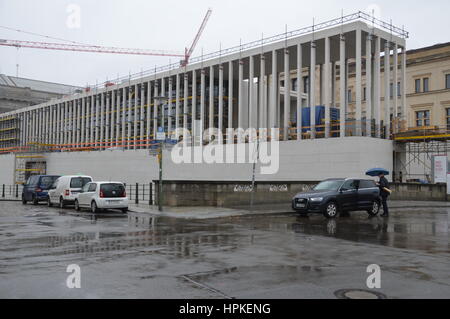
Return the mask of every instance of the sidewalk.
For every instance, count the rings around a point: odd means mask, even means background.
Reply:
[[[284,214],[293,213],[290,203],[288,204],[258,205],[254,205],[252,210],[250,206],[241,206],[232,208],[210,207],[164,207],[163,212],[159,212],[157,206],[152,206],[144,204],[134,205],[136,204],[130,204],[129,209],[131,213],[138,214],[150,215],[154,217],[165,217],[187,219],[207,219],[242,216],[257,215]],[[450,202],[400,201],[390,201],[389,203],[391,210],[405,209],[430,208],[450,208]]]

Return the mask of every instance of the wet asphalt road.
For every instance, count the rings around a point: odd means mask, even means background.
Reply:
[[[374,290],[392,298],[450,298],[450,262],[449,229],[450,209],[441,208],[396,210],[389,219],[377,218],[369,219],[365,213],[354,213],[349,217],[327,220],[319,215],[306,218],[293,214],[262,216],[249,216],[207,220],[185,220],[162,218],[139,221],[131,214],[110,213],[94,216],[86,212],[78,214],[72,210],[26,205],[14,202],[0,202],[0,298],[7,298],[336,298],[334,292],[341,289],[366,289],[367,265],[378,264],[381,268],[381,289]],[[66,287],[67,265],[78,264],[81,268],[81,289],[70,289]]]

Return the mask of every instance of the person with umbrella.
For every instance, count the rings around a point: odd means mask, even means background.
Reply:
[[[391,194],[392,192],[389,188],[389,183],[385,176],[389,175],[389,172],[387,170],[378,168],[379,169],[372,169],[365,173],[365,174],[373,177],[377,176],[379,177],[379,181],[377,184],[380,190],[380,194],[382,202],[383,210],[383,214],[380,216],[384,217],[388,217],[389,215],[389,210],[387,202],[388,198]]]

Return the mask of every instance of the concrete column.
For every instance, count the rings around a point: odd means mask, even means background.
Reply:
[[[243,110],[244,105],[243,102],[243,84],[244,62],[243,60],[239,60],[238,89],[238,128],[241,129],[245,128],[244,127]],[[242,142],[241,140],[241,136],[238,136],[238,143]]]
[[[372,37],[369,33],[366,40],[366,100],[366,136],[371,137],[372,135],[371,125],[372,121]]]
[[[374,106],[375,128],[375,137],[380,139],[381,135],[381,88],[380,84],[381,78],[381,55],[380,57],[381,49],[381,41],[380,37],[376,37],[375,42],[374,65],[374,103],[373,108]]]
[[[401,103],[401,120],[406,123],[405,124],[405,129],[408,129],[407,116],[406,93],[407,95],[406,88],[406,76],[407,56],[406,47],[405,45],[402,49],[401,64],[401,81],[400,85]]]
[[[149,143],[152,139],[151,121],[152,117],[151,118],[152,102],[151,89],[152,89],[151,85],[151,81],[147,82],[147,103],[146,122],[147,122],[146,129],[147,138],[149,141]]]
[[[194,146],[196,142],[195,139],[197,132],[196,125],[195,127],[197,116],[197,79],[196,74],[197,74],[195,70],[193,70],[192,73],[192,112],[191,125],[191,129],[192,145]]]
[[[159,87],[158,82],[156,79],[154,82],[154,101],[153,120],[154,118],[153,133],[154,139],[156,139],[156,135],[158,128],[158,112],[159,104],[156,98],[157,97],[159,96]],[[178,100],[178,84],[177,86],[177,102]]]
[[[201,96],[200,107],[200,122],[201,120],[200,127],[200,145],[204,144],[203,143],[204,130],[205,120],[205,71],[203,68],[201,71],[201,91],[200,98]]]
[[[303,58],[302,45],[298,43],[297,48],[297,101],[296,105],[297,119],[297,140],[301,140],[302,138],[302,101],[303,85],[302,87],[303,79]]]
[[[125,86],[122,90],[122,101],[121,105],[122,113],[121,134],[121,139],[120,144],[123,149],[125,149],[127,144],[126,139],[126,132],[127,118],[126,114],[127,106],[127,95],[126,88]]]
[[[255,84],[254,83],[254,56],[250,56],[249,59],[249,85],[248,102],[249,100],[248,106],[249,110],[248,111],[248,127],[251,128],[255,128],[257,129],[256,125],[255,120],[257,121],[256,117],[257,113],[255,110],[254,91]]]
[[[48,143],[48,109],[49,108],[46,107],[42,108],[43,116],[43,121],[42,125],[43,129],[43,135],[42,133],[43,139],[43,143],[46,144]]]
[[[183,128],[185,132],[188,128],[188,100],[189,94],[188,96],[189,86],[189,82],[188,84],[189,77],[187,73],[185,73],[184,76],[184,86],[183,90],[184,92],[183,111]],[[183,139],[184,141],[184,137],[183,135]]]
[[[165,132],[166,132],[165,119],[165,113],[164,115],[165,110],[165,106],[166,102],[164,100],[162,104],[160,104],[160,119],[161,127],[163,127]],[[160,86],[161,91],[160,95],[163,97],[165,97],[165,78],[162,78],[161,81],[161,88]]]
[[[95,128],[96,112],[95,95],[91,95],[90,108],[90,142],[89,146],[94,148],[95,144]]]
[[[84,97],[82,98],[81,111],[81,142],[83,147],[85,146],[86,140],[86,97]]]
[[[138,119],[140,104],[138,100],[140,92],[139,88],[137,83],[134,87],[134,116],[132,117],[133,125],[133,134],[132,132],[133,140],[133,145],[132,149],[136,150],[138,147],[139,142],[138,141],[140,140],[138,132],[138,125],[139,117]]]
[[[146,106],[145,99],[145,84],[143,81],[140,85],[141,90],[140,91],[141,94],[140,99],[140,106],[139,111],[140,109],[139,115],[140,113],[139,120],[140,137],[139,139],[141,140],[140,145],[144,145],[149,143],[143,141],[148,140],[145,136],[145,104]],[[142,146],[141,146],[140,148],[146,148]]]
[[[105,93],[106,99],[106,108],[104,114],[104,130],[105,142],[102,146],[102,150],[104,150],[108,147],[110,147],[110,118],[111,114],[110,107],[111,102],[110,98],[110,94],[108,91]]]
[[[180,116],[180,76],[178,73],[176,76],[176,107],[175,124],[175,128],[177,132],[179,128]]]
[[[259,113],[259,118],[257,128],[260,129],[266,129],[267,127],[267,123],[265,119],[267,110],[266,105],[265,84],[266,86],[266,61],[264,53],[262,53],[260,59],[260,66],[259,89],[259,101],[258,105]]]
[[[55,144],[61,144],[60,141],[60,112],[61,104],[59,103],[57,104],[56,105],[56,116],[55,123],[56,121],[55,131],[56,135],[55,140]]]
[[[132,130],[133,119],[132,114],[132,109],[133,105],[132,104],[132,100],[133,86],[129,85],[128,88],[128,97],[127,95],[128,100],[126,106],[127,104],[127,125],[126,142],[127,148],[128,150],[132,148],[131,145],[134,144],[132,138],[133,137]]]
[[[233,99],[234,95],[233,90],[234,74],[233,76],[234,71],[233,67],[233,63],[231,60],[229,63],[228,88],[228,126],[227,124],[228,129],[234,128],[233,127]],[[233,144],[234,140],[233,136],[229,134],[227,137],[227,143],[229,144]]]
[[[208,128],[214,128],[214,102],[214,67],[212,66],[210,67],[209,80],[209,121]]]
[[[390,60],[390,45],[389,41],[386,41],[385,46],[384,69],[385,91],[385,119],[384,123],[385,129],[385,139],[389,139],[390,137],[391,128],[390,121],[391,108],[390,95],[390,67],[391,69]]]
[[[76,139],[77,147],[80,147],[81,137],[81,100],[79,99],[78,98],[76,103],[77,113],[77,124]]]
[[[35,118],[35,111],[33,110],[34,111],[30,111],[30,125],[31,123],[30,132],[30,142],[35,142],[35,123],[36,123]]]
[[[330,91],[331,87],[331,73],[330,66],[331,68],[330,59],[331,51],[330,44],[330,39],[328,36],[325,40],[325,59],[324,64],[323,85],[324,95],[325,117],[325,138],[330,138],[330,121],[331,123],[330,109],[331,105],[330,100],[331,95]]]
[[[171,135],[173,130],[172,125],[173,116],[172,115],[172,100],[173,82],[173,78],[171,77],[169,77],[168,90],[168,96],[169,100],[168,101],[168,134]]]
[[[95,99],[95,108],[94,135],[94,147],[98,148],[99,144],[99,138],[100,134],[99,130],[100,122],[100,103],[101,103],[100,99],[99,94],[96,94]]]
[[[355,55],[356,57],[356,83],[355,87],[356,93],[356,114],[355,118],[356,124],[356,136],[361,136],[362,134],[362,94],[362,35],[361,30],[356,30],[356,51]]]
[[[120,127],[121,121],[121,93],[121,89],[118,88],[116,91],[116,108],[115,127],[115,132],[116,130],[115,137],[115,141],[114,146],[119,147],[117,146],[121,145],[120,139],[121,141],[120,131],[121,125]]]
[[[345,36],[341,33],[340,40],[340,72],[340,129],[340,136],[341,138],[346,136],[346,108],[347,110],[346,103],[346,43]]]
[[[73,147],[80,147],[76,144],[79,144],[79,136],[80,124],[79,120],[80,118],[79,111],[80,113],[80,108],[79,99],[75,99],[74,101],[73,99],[73,133],[72,131],[73,139]]]
[[[316,126],[315,115],[316,111],[315,86],[316,64],[316,44],[313,40],[311,43],[311,54],[310,71],[311,69],[310,76],[310,106],[310,117],[311,135],[311,139],[314,139],[316,134]]]
[[[220,135],[223,136],[223,115],[224,117],[223,110],[223,101],[224,97],[223,82],[223,67],[222,63],[219,67],[219,87],[218,106],[219,110],[218,119],[218,130]]]
[[[104,133],[105,129],[105,99],[106,94],[102,93],[100,95],[101,102],[100,103],[100,113],[99,111],[100,119],[100,124],[99,129],[100,133],[99,134],[100,138],[99,143],[100,150],[103,151],[106,144],[105,143]]]
[[[111,92],[111,99],[110,106],[111,104],[110,113],[110,137],[110,141],[109,145],[112,147],[114,147],[115,135],[115,130],[116,124],[115,126],[116,110],[115,106],[116,104],[116,90],[113,89]]]
[[[285,141],[289,140],[289,136],[290,130],[289,132],[290,124],[289,126],[290,118],[290,94],[291,90],[290,67],[290,57],[289,50],[285,48],[284,53],[284,77],[285,81],[284,90],[284,110],[283,133],[283,137]]]
[[[64,115],[62,119],[63,121],[63,127],[64,139],[63,144],[65,145],[69,143],[69,138],[68,140],[69,134],[69,118],[70,118],[68,102],[66,100],[64,103]]]
[[[394,44],[393,69],[393,79],[392,83],[393,87],[393,119],[396,120],[398,116],[399,111],[398,106],[398,91],[397,87],[398,79],[398,47],[397,43]],[[393,133],[397,133],[397,131],[398,125],[393,124],[395,125],[392,129]]]
[[[271,89],[271,98],[269,110],[269,125],[270,125],[269,129],[276,128],[277,128],[277,119],[276,121],[277,112],[276,107],[277,109],[278,93],[278,73],[277,58],[278,54],[276,50],[272,50],[272,66]],[[278,140],[278,136],[272,136],[272,139],[274,139]]]

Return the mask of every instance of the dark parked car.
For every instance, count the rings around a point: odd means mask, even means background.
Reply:
[[[30,201],[35,205],[42,201],[47,201],[48,191],[56,179],[57,179],[61,176],[39,175],[31,176],[26,183],[23,188],[22,197],[22,203],[25,204]]]
[[[371,216],[375,216],[379,213],[380,207],[380,192],[375,182],[371,180],[355,179],[330,179],[322,182],[315,186],[312,191],[298,194],[294,197],[292,204],[293,209],[301,214],[316,213],[322,213],[328,218],[335,218],[339,212],[361,211],[366,210]]]

